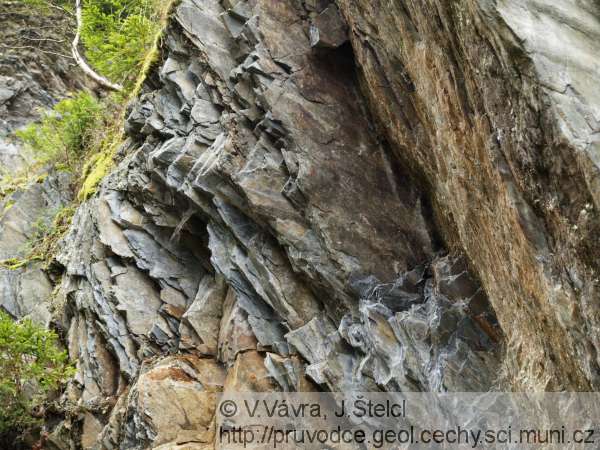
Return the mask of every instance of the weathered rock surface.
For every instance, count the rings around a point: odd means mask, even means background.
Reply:
[[[0,307],[17,319],[27,316],[47,325],[51,320],[49,300],[54,287],[47,273],[42,270],[42,263],[37,261],[24,265],[20,264],[52,224],[54,218],[72,199],[71,186],[72,177],[66,173],[28,168],[33,158],[14,137],[14,131],[37,119],[42,111],[50,107],[69,92],[83,86],[82,75],[65,55],[69,50],[66,36],[70,31],[69,21],[51,11],[46,14],[32,14],[31,7],[20,2],[0,1],[0,14],[2,21],[0,32],[0,181],[0,262]]]
[[[2,0],[0,4],[0,13],[3,25],[0,32],[0,175],[17,173],[31,159],[11,136],[12,132],[38,118],[41,111],[49,108],[67,93],[84,87],[83,76],[72,62],[69,53],[68,35],[73,26],[64,17],[49,10],[47,14],[33,14],[31,7],[21,2]]]
[[[598,228],[598,125],[600,101],[597,91],[600,17],[597,3],[585,0],[580,2],[504,1],[395,3],[340,0],[339,5],[351,29],[351,37],[370,108],[395,153],[425,178],[441,233],[450,246],[464,249],[483,284],[507,337],[507,368],[514,386],[523,389],[598,389],[600,377],[598,354]]]
[[[72,25],[66,15],[54,12],[50,9],[44,14],[33,12],[31,6],[18,2],[3,0],[0,3],[0,11],[3,25],[0,34],[2,41],[0,48],[0,135],[4,137],[8,133],[36,119],[40,109],[47,109],[68,92],[84,87],[82,73],[77,69],[70,56],[69,49],[69,41]]]
[[[56,261],[65,271],[55,293],[72,358],[77,359],[78,373],[61,400],[66,415],[48,439],[53,448],[120,449],[213,448],[214,393],[222,391],[390,390],[481,391],[496,389],[598,389],[598,232],[597,136],[600,105],[597,90],[599,11],[591,0],[555,7],[533,0],[424,2],[217,0],[181,0],[166,31],[159,65],[130,109],[125,127],[129,139],[118,154],[119,164],[95,196],[80,207]]]
[[[500,347],[503,338],[485,294],[461,257],[444,255],[427,199],[417,179],[404,169],[385,140],[375,130],[363,97],[342,17],[333,3],[308,7],[280,2],[238,2],[233,5],[185,0],[177,8],[164,42],[162,66],[131,110],[125,127],[129,136],[117,169],[106,179],[98,195],[79,209],[58,261],[65,269],[58,302],[66,305],[63,321],[73,355],[78,361],[78,376],[64,402],[88,412],[72,415],[54,435],[56,446],[69,428],[74,439],[82,433],[89,448],[161,448],[168,442],[175,446],[189,430],[167,420],[168,413],[140,403],[140,392],[159,392],[157,403],[178,395],[179,387],[154,380],[149,365],[175,371],[182,364],[171,353],[217,365],[223,372],[225,390],[384,390],[490,390],[501,362]],[[185,377],[202,376],[203,365]],[[190,414],[190,403],[179,406]],[[93,443],[92,434],[104,436]]]
[[[44,231],[52,226],[53,219],[71,199],[70,190],[71,175],[59,172],[49,174],[6,196],[0,200],[0,259],[4,264],[0,269],[0,307],[15,318],[28,316],[41,323],[48,324],[51,319],[49,311],[49,302],[53,288],[52,282],[42,268],[43,262],[33,260],[30,264],[21,264],[29,255],[32,249],[43,236]]]

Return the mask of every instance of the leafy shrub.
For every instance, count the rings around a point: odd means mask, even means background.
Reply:
[[[96,128],[101,125],[103,118],[103,105],[88,92],[80,91],[75,97],[63,100],[55,105],[53,110],[43,114],[39,123],[33,123],[22,130],[17,131],[17,136],[32,148],[37,159],[44,162],[61,162],[70,166],[81,157]]]
[[[36,424],[39,420],[37,411],[43,405],[48,394],[74,373],[73,367],[69,364],[66,352],[59,349],[57,345],[58,338],[56,334],[41,327],[28,320],[15,322],[5,313],[0,311],[0,438],[8,433],[15,435],[25,431]]]
[[[90,64],[103,75],[116,82],[123,83],[126,87],[132,85],[143,64],[144,58],[151,49],[155,36],[160,28],[158,16],[160,0],[85,0],[83,11],[83,20],[82,39],[85,49],[85,55]]]

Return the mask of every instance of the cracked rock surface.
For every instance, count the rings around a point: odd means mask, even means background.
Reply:
[[[50,312],[50,299],[53,289],[53,281],[42,268],[43,264],[36,261],[13,270],[6,267],[13,265],[15,261],[26,257],[44,230],[51,225],[55,215],[72,200],[71,187],[71,176],[63,172],[28,169],[33,158],[14,137],[13,132],[37,119],[42,111],[49,108],[70,91],[83,87],[81,74],[71,66],[70,60],[61,54],[68,52],[68,45],[64,39],[67,28],[59,15],[34,15],[22,5],[2,0],[0,4],[0,14],[3,26],[0,30],[0,178],[4,182],[0,194],[0,260],[8,263],[0,265],[0,308],[15,318],[29,317],[48,326],[52,318]],[[31,180],[11,188],[10,180],[24,180],[26,174]],[[40,30],[44,30],[50,38],[42,43]]]
[[[598,197],[597,135],[600,110],[597,77],[600,13],[595,2],[584,0],[557,7],[537,0],[388,2],[368,1],[181,0],[164,35],[160,59],[123,124],[128,137],[118,156],[118,164],[94,197],[79,207],[56,261],[64,273],[55,293],[56,315],[79,371],[62,398],[64,417],[48,438],[55,449],[213,449],[215,404],[204,393],[240,391],[485,391],[499,389],[598,389]]]
[[[598,333],[598,226],[598,122],[600,116],[597,73],[600,25],[598,3],[588,0],[574,2],[518,1],[437,1],[389,3],[341,0],[337,3],[346,18],[370,108],[396,153],[426,179],[441,234],[448,245],[463,248],[480,279],[507,337],[506,368],[516,389],[595,390],[599,388]]]

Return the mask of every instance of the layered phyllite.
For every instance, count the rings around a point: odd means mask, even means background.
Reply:
[[[159,56],[124,124],[128,140],[117,154],[117,166],[93,196],[79,207],[52,270],[60,272],[52,298],[54,320],[63,331],[79,370],[64,395],[48,441],[61,450],[74,442],[91,449],[205,449],[214,446],[215,403],[205,393],[245,391],[486,391],[498,389],[596,389],[598,381],[597,340],[597,169],[595,162],[598,107],[594,85],[600,13],[590,0],[571,7],[517,1],[387,2],[359,1],[181,0],[163,37]],[[550,30],[569,39],[539,38]]]

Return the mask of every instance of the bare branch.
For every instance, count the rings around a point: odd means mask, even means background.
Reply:
[[[71,45],[73,57],[76,62],[86,75],[93,79],[101,85],[109,89],[117,91],[123,90],[123,87],[119,84],[114,83],[97,73],[91,68],[80,54],[78,48],[82,26],[83,26],[82,9],[81,0],[75,0],[76,6],[76,11],[77,27],[75,37]]]

